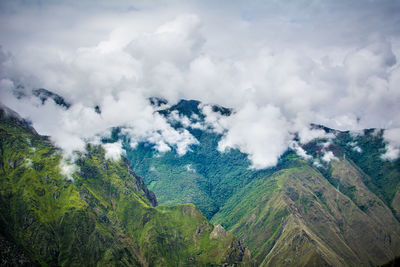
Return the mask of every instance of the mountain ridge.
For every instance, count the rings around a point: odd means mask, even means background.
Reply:
[[[394,258],[399,249],[399,217],[396,211],[399,200],[400,170],[399,159],[392,161],[385,161],[381,159],[385,146],[383,130],[367,129],[356,135],[348,131],[339,131],[320,125],[312,124],[311,128],[323,130],[326,134],[334,134],[329,138],[318,138],[300,146],[313,159],[304,160],[291,148],[283,154],[275,167],[257,171],[248,170],[250,165],[245,154],[234,150],[227,153],[216,152],[217,145],[220,135],[197,129],[185,128],[199,139],[199,144],[192,147],[188,154],[180,157],[174,156],[174,152],[168,152],[160,155],[152,152],[151,146],[141,146],[127,153],[132,159],[131,164],[136,167],[135,161],[142,165],[149,186],[154,189],[164,202],[163,195],[170,197],[179,197],[185,190],[173,189],[166,192],[169,169],[181,169],[181,173],[175,173],[171,179],[190,187],[189,181],[193,181],[203,192],[212,192],[213,180],[220,182],[226,175],[219,178],[201,170],[200,165],[208,166],[212,170],[243,169],[242,174],[237,173],[225,180],[229,185],[231,192],[213,213],[208,213],[213,223],[222,225],[237,236],[248,246],[256,260],[257,264],[269,266],[282,265],[330,265],[337,266],[373,264],[383,264]],[[304,211],[308,205],[318,205],[321,213],[313,219],[328,221],[337,234],[323,228],[315,228],[309,213]],[[279,186],[267,186],[264,191],[262,184],[275,175],[292,169],[297,175],[285,181]],[[181,116],[191,116],[192,102],[184,108],[185,101],[181,100],[177,110]],[[369,229],[364,237],[370,241],[361,241],[360,237],[355,238],[348,234],[362,235],[354,225],[356,217],[363,229]],[[323,191],[318,190],[304,177],[315,177],[323,182]],[[309,249],[291,254],[288,244],[302,244]],[[266,217],[255,217],[250,211],[258,206],[260,210],[270,210]],[[258,203],[255,198],[257,190],[267,199]],[[326,163],[322,158],[327,153],[332,153],[332,159]],[[182,197],[182,203],[199,200]],[[229,163],[225,162],[222,158],[231,156]],[[304,175],[299,172],[302,168],[308,168]],[[241,158],[239,165],[229,165]],[[374,249],[368,248],[368,244],[377,244]],[[300,182],[289,187],[291,180]],[[243,213],[231,213],[238,209],[242,209]],[[151,168],[160,174],[148,172]],[[297,193],[297,200],[286,201],[292,197],[296,198]],[[304,189],[304,198],[299,197]],[[348,208],[350,213],[342,214]],[[189,173],[192,168],[197,173]],[[205,207],[196,203],[201,209]],[[178,128],[185,126],[176,124]],[[200,187],[205,182],[206,187]],[[202,162],[197,163],[200,157]],[[189,165],[190,169],[184,170]],[[380,234],[384,236],[382,241]]]
[[[136,223],[126,225],[131,233],[137,232],[134,240],[148,240],[165,245],[156,236],[160,234],[175,245],[166,251],[158,246],[153,247],[145,242],[134,245],[137,264],[171,265],[181,259],[182,248],[199,244],[196,238],[176,246],[169,231],[181,223],[178,218],[190,214],[198,219],[186,221],[185,227],[196,233],[205,229],[208,240],[222,238],[223,246],[218,245],[218,258],[208,256],[213,254],[209,242],[201,242],[211,254],[198,254],[191,258],[185,251],[186,263],[201,264],[209,260],[220,263],[232,261],[236,264],[267,266],[338,266],[381,265],[397,257],[400,249],[400,158],[390,162],[381,158],[385,150],[384,130],[367,129],[357,134],[346,131],[339,131],[317,124],[309,125],[313,129],[323,130],[329,137],[317,138],[305,144],[301,144],[298,139],[294,139],[298,147],[291,147],[281,155],[276,166],[259,170],[251,169],[248,155],[234,148],[224,153],[217,150],[222,134],[213,132],[206,127],[199,127],[205,118],[201,102],[181,100],[176,105],[166,106],[167,102],[152,98],[153,105],[161,108],[157,112],[165,117],[172,127],[189,131],[198,141],[185,155],[178,155],[174,149],[163,153],[157,152],[150,143],[142,142],[132,149],[129,138],[119,127],[113,128],[111,137],[101,140],[106,143],[121,142],[128,158],[121,163],[135,182],[133,189],[138,190],[149,207],[157,205],[157,201],[150,190],[154,190],[161,205],[153,211],[140,211],[143,221],[164,230],[144,238]],[[100,191],[114,197],[112,191],[105,191],[95,178],[104,175],[98,163],[106,159],[100,147],[88,145],[87,152],[81,154],[77,164],[81,169],[74,177],[74,184],[91,188],[88,192],[80,194],[80,198],[98,203],[94,206],[96,215],[111,222],[110,218],[126,217],[115,212],[107,213],[105,208],[115,205],[98,196]],[[230,116],[233,110],[213,105],[212,110],[223,116]],[[125,182],[118,189],[123,191],[130,185]],[[175,215],[161,218],[158,212]],[[207,223],[202,213],[216,226]],[[11,165],[17,166],[22,163],[11,161]],[[297,149],[302,149],[305,155],[299,155]],[[152,256],[143,251],[152,251],[156,254]],[[88,181],[97,181],[93,184],[87,184]],[[168,221],[168,228],[163,224]],[[324,158],[329,153],[329,159]]]
[[[156,206],[155,195],[149,192],[139,176],[133,174],[125,160],[115,161],[105,158],[105,153],[101,146],[87,145],[85,153],[79,153],[76,163],[80,170],[72,174],[72,180],[68,180],[60,172],[61,153],[47,139],[32,132],[30,126],[18,118],[7,116],[2,108],[0,112],[1,164],[0,178],[1,188],[0,192],[1,212],[0,219],[1,235],[6,237],[8,243],[14,244],[22,250],[24,255],[40,265],[63,266],[77,265],[82,266],[141,266],[210,265],[250,265],[250,253],[232,234],[218,228],[209,223],[199,210],[191,204],[172,206]],[[1,261],[11,264],[7,255]]]

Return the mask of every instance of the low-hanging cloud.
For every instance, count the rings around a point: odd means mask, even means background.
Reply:
[[[142,141],[152,142],[159,151],[165,152],[174,148],[180,154],[186,153],[197,141],[188,131],[175,129],[148,104],[147,98],[154,96],[164,97],[173,103],[182,98],[193,99],[234,108],[235,112],[229,117],[220,116],[204,105],[207,125],[223,135],[218,149],[237,148],[248,154],[255,169],[275,165],[278,158],[291,144],[294,133],[298,133],[301,142],[305,143],[317,137],[331,138],[321,130],[309,128],[311,122],[342,130],[357,130],[376,127],[389,129],[385,135],[388,144],[384,159],[395,159],[400,153],[400,114],[398,106],[400,102],[400,70],[398,60],[400,53],[400,23],[397,15],[400,5],[397,1],[376,2],[354,1],[347,3],[339,1],[282,3],[274,1],[247,3],[242,2],[220,3],[193,1],[183,4],[150,1],[146,3],[118,1],[112,3],[84,1],[80,3],[61,2],[44,2],[40,5],[25,2],[3,1],[1,5],[0,93],[1,101],[32,121],[38,132],[49,135],[65,151],[82,150],[86,141],[95,141],[115,126],[124,126],[124,132],[130,135],[132,146]],[[68,111],[48,100],[43,106],[36,98],[29,96],[30,89],[41,87],[51,90],[63,96],[73,104]],[[24,85],[27,96],[16,100],[14,91],[20,85]],[[98,105],[101,109],[100,115],[93,108]]]
[[[254,168],[261,168],[276,165],[278,157],[288,148],[288,144],[292,137],[288,131],[289,126],[277,107],[267,105],[259,109],[253,103],[247,104],[235,114],[229,117],[225,117],[223,122],[224,128],[229,129],[219,143],[218,148],[221,152],[229,148],[238,148],[243,152],[248,154]]]
[[[120,159],[122,154],[124,154],[124,151],[122,147],[122,142],[120,141],[112,143],[110,143],[103,144],[105,151],[105,158],[108,159],[116,160],[116,161]]]

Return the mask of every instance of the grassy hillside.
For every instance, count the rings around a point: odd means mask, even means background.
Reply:
[[[79,156],[76,162],[79,170],[72,175],[73,181],[60,173],[61,153],[44,137],[40,136],[26,123],[6,109],[0,109],[0,232],[4,246],[9,248],[15,246],[20,252],[20,258],[44,266],[173,266],[196,265],[245,265],[249,263],[249,253],[232,234],[210,224],[198,209],[192,205],[163,206],[153,207],[156,202],[154,196],[146,187],[140,177],[135,175],[124,160],[116,162],[105,158],[104,150],[99,146],[88,146],[87,151]],[[2,249],[2,259],[6,261],[13,255]]]
[[[330,167],[334,181],[340,182],[342,188],[351,188],[351,195],[343,194],[317,170],[309,166],[308,162],[297,159],[297,163],[303,162],[303,166],[283,169],[270,176],[252,182],[230,199],[224,207],[213,218],[213,222],[222,224],[245,242],[249,247],[258,263],[267,266],[302,266],[307,265],[320,266],[327,265],[340,266],[351,265],[355,266],[383,264],[396,256],[400,248],[400,225],[384,202],[369,190],[363,182],[361,173],[347,160],[343,159],[331,162]]]
[[[353,135],[348,132],[340,132],[334,141],[335,145],[338,145],[346,155],[357,167],[361,169],[364,174],[363,179],[368,188],[381,198],[389,207],[396,211],[396,215],[400,219],[399,207],[397,200],[395,200],[396,193],[400,191],[400,158],[393,161],[384,160],[380,157],[385,151],[385,142],[383,138],[383,131],[371,129],[369,130],[365,130],[361,135]],[[360,147],[360,150],[355,150],[354,146]]]

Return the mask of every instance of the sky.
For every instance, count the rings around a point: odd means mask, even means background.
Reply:
[[[142,141],[152,142],[161,153],[175,148],[180,155],[185,154],[197,141],[188,131],[173,129],[163,117],[158,115],[146,99],[153,96],[166,98],[171,105],[181,99],[195,99],[207,104],[217,104],[235,109],[234,114],[229,117],[218,116],[205,106],[203,110],[207,115],[206,122],[223,135],[218,147],[220,151],[236,148],[248,154],[254,168],[263,168],[275,165],[279,157],[292,143],[294,134],[299,133],[302,144],[323,135],[321,131],[309,129],[310,123],[322,124],[335,129],[358,131],[365,128],[384,128],[387,148],[384,158],[389,160],[397,158],[400,152],[400,1],[381,0],[337,1],[273,1],[88,1],[15,1],[1,0],[0,5],[0,101],[31,121],[40,134],[47,135],[68,154],[75,150],[83,150],[86,141],[98,142],[100,136],[108,135],[111,127],[123,125],[132,139],[132,146]],[[38,99],[30,95],[34,88],[45,88],[61,95],[73,105],[67,111],[49,100],[43,106]],[[116,143],[106,148],[111,158],[117,158],[121,153],[121,143]],[[25,96],[17,99],[15,91],[24,91]],[[94,111],[95,105],[101,106],[101,115]]]

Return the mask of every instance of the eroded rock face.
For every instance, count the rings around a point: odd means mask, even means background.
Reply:
[[[226,234],[226,230],[220,225],[216,225],[210,235],[210,239],[215,239],[223,237],[225,237],[227,233]]]
[[[157,202],[156,195],[151,191],[147,188],[142,178],[134,173],[131,169],[128,162],[126,160],[126,166],[129,170],[132,175],[136,178],[134,181],[136,183],[137,187],[136,191],[139,193],[141,191],[142,191],[142,195],[148,199],[154,208],[159,203]]]
[[[224,257],[224,262],[230,263],[234,263],[238,264],[243,263],[252,265],[254,264],[251,259],[251,252],[245,247],[243,243],[238,240],[234,240],[230,245],[228,250]]]

